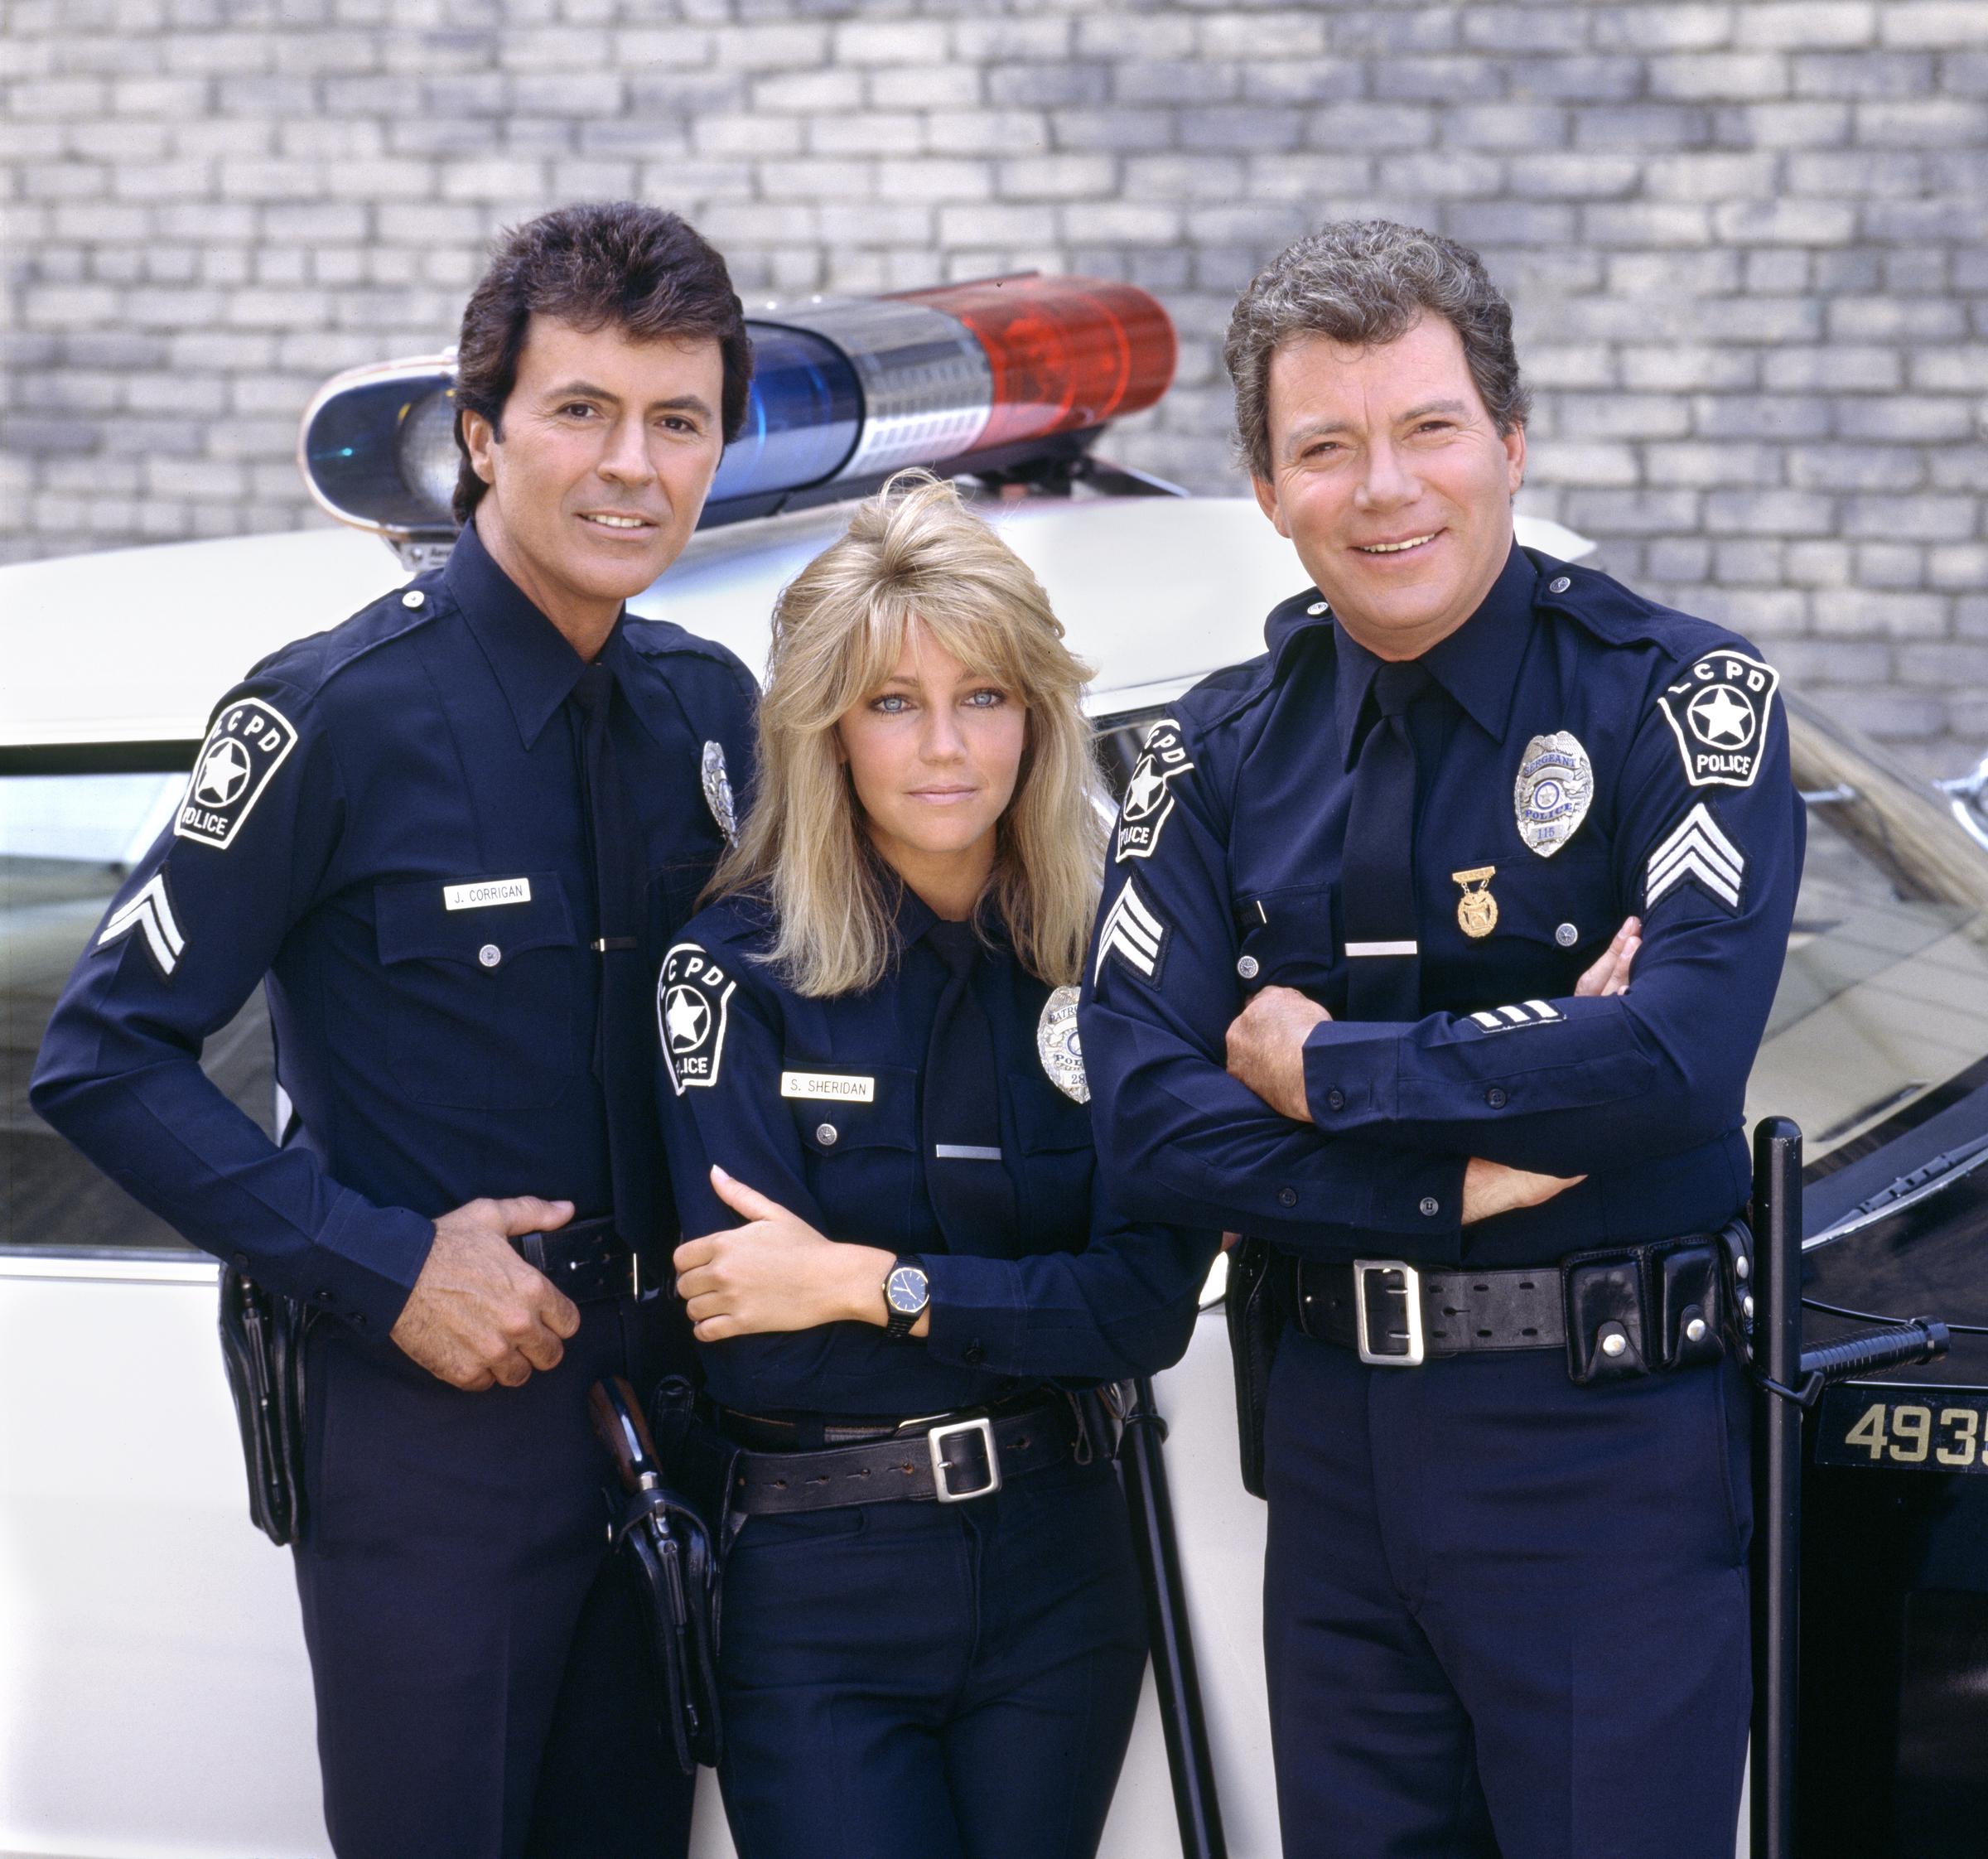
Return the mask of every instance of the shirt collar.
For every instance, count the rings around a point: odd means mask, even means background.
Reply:
[[[1470,618],[1423,654],[1421,662],[1432,678],[1489,736],[1502,743],[1508,726],[1518,674],[1530,636],[1537,571],[1515,542],[1499,576]],[[1350,637],[1335,620],[1335,712],[1346,768],[1353,765],[1357,724],[1381,660]]]
[[[443,582],[491,667],[514,715],[524,745],[528,751],[573,689],[585,664],[561,632],[497,564],[481,541],[473,520],[462,529],[443,572]],[[623,615],[620,617],[601,656],[626,688]]]

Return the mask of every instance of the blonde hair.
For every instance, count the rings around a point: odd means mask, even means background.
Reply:
[[[760,710],[758,797],[738,842],[712,876],[707,897],[752,891],[769,898],[778,921],[771,960],[797,992],[816,997],[863,991],[882,979],[896,953],[893,922],[899,881],[871,848],[834,732],[837,720],[890,678],[914,620],[974,674],[994,679],[1026,708],[1026,734],[1015,791],[998,823],[996,856],[987,890],[1022,966],[1052,985],[1078,978],[1100,887],[1106,826],[1098,800],[1103,789],[1079,696],[1091,671],[1068,649],[1046,596],[1029,567],[961,499],[953,486],[919,471],[900,473],[855,511],[846,531],[784,588],[775,606],[768,676]]]

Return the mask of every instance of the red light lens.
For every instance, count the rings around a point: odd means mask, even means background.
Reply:
[[[1163,307],[1148,293],[1132,286],[1103,280],[1025,276],[907,293],[963,322],[986,350],[993,372],[993,410],[975,450],[988,450],[1062,432],[1092,428],[1114,417],[1141,411],[1158,401],[1171,382],[1178,354],[1174,328]]]

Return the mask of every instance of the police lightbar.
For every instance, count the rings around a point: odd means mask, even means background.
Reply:
[[[792,305],[770,304],[747,322],[755,368],[743,428],[722,459],[701,521],[706,527],[861,493],[896,469],[921,464],[961,472],[1009,471],[1075,456],[1107,420],[1155,405],[1171,383],[1178,348],[1166,311],[1149,293],[1122,282],[1029,274],[870,299],[818,297]],[[332,516],[407,547],[446,542],[456,530],[451,503],[459,463],[455,437],[453,351],[348,370],[328,381],[307,407],[300,427],[299,465],[313,498]]]

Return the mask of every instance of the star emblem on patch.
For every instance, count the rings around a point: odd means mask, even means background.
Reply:
[[[697,943],[682,943],[671,947],[664,958],[658,982],[657,1014],[659,1039],[673,1088],[678,1096],[690,1088],[707,1088],[717,1084],[728,1021],[728,1003],[736,983],[727,970]]]
[[[1721,649],[1699,659],[1659,694],[1658,705],[1678,744],[1687,784],[1694,787],[1720,785],[1744,788],[1753,785],[1765,744],[1768,717],[1780,674],[1761,661],[1739,650]]]
[[[223,850],[230,846],[298,739],[297,727],[267,701],[252,697],[229,703],[219,712],[197,759],[173,827],[174,835]]]

